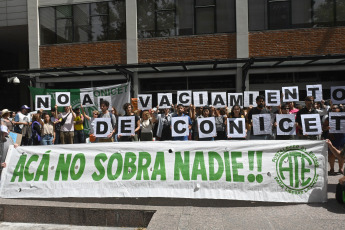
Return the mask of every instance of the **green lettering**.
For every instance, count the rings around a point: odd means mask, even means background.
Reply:
[[[232,167],[233,179],[234,182],[244,182],[244,176],[238,174],[238,169],[243,169],[243,163],[237,162],[237,158],[241,158],[242,156],[242,152],[231,152]]]
[[[85,167],[85,161],[86,163],[85,155],[81,153],[79,153],[75,155],[71,164],[70,171],[70,175],[72,180],[79,180],[82,175],[84,171]],[[80,161],[80,165],[77,173],[75,173],[76,165],[76,164],[78,160]]]
[[[280,178],[281,176],[282,180],[285,180],[284,172],[289,172],[290,186],[293,187],[293,165],[292,158],[289,154],[285,154],[280,159],[279,166]],[[281,165],[285,162],[283,161],[287,158],[288,158],[289,165],[288,167],[284,167]]]
[[[164,152],[157,152],[157,154],[155,160],[154,168],[152,173],[151,180],[156,180],[157,175],[160,175],[161,180],[164,181],[166,180],[166,174],[165,163],[165,159]]]
[[[65,156],[64,154],[60,154],[57,167],[56,168],[55,176],[54,180],[57,181],[59,180],[60,174],[63,181],[67,181],[68,179],[69,166],[70,166],[72,154],[67,154],[66,162],[65,160]]]
[[[218,180],[222,177],[224,170],[224,163],[221,157],[217,152],[212,152],[212,151],[208,153],[209,161],[209,180]],[[217,161],[218,169],[217,173],[216,171],[215,173],[215,161]]]
[[[118,153],[114,153],[109,159],[109,161],[107,171],[108,179],[111,180],[115,180],[120,176],[122,169],[123,162],[122,155]],[[113,165],[116,158],[117,162],[117,165],[115,174],[112,174]]]
[[[12,182],[14,182],[16,178],[17,176],[18,178],[18,182],[22,182],[23,178],[23,176],[24,168],[27,156],[28,155],[21,155],[18,161],[14,171],[13,174],[11,181]]]
[[[127,152],[125,155],[124,166],[123,175],[122,179],[124,180],[128,180],[132,178],[135,174],[137,169],[136,168],[135,163],[136,159],[136,155],[132,152]]]
[[[174,180],[180,180],[180,172],[184,181],[185,180],[189,181],[190,179],[190,168],[189,159],[190,155],[189,151],[185,151],[184,154],[184,162],[181,155],[181,152],[175,152],[175,156],[174,173]]]
[[[37,169],[36,175],[35,176],[34,181],[39,181],[39,180],[42,175],[42,181],[47,181],[48,177],[49,162],[50,158],[50,154],[43,154],[42,160],[41,161]]]
[[[195,157],[193,165],[192,174],[192,180],[197,180],[198,175],[201,175],[201,177],[203,181],[207,180],[207,177],[205,164],[204,159],[204,155],[202,151],[198,151],[195,153]],[[199,167],[200,164],[200,169]]]
[[[107,157],[105,153],[101,153],[97,155],[96,156],[94,160],[94,164],[99,173],[98,175],[95,171],[92,175],[92,179],[95,181],[100,181],[105,175],[105,170],[101,161],[104,163],[107,159]]]
[[[35,161],[36,162],[38,161],[39,157],[38,155],[32,155],[29,159],[25,166],[24,171],[24,176],[26,181],[30,181],[34,179],[34,173],[31,173],[29,172],[30,164]]]
[[[301,161],[302,159],[301,170],[301,178],[302,182],[301,185],[304,186],[308,185],[310,183],[311,179],[309,176],[307,180],[305,180],[305,173],[309,173],[310,171],[310,169],[305,168],[306,162],[304,161],[306,161],[310,164],[308,165],[312,165],[312,161],[307,157],[303,155],[302,154],[302,158]]]
[[[139,152],[138,166],[138,170],[136,180],[141,180],[141,175],[143,175],[143,179],[145,180],[149,180],[148,169],[151,163],[151,157],[149,153],[145,152]],[[145,160],[145,163],[142,162]]]
[[[230,164],[230,160],[229,153],[227,150],[225,153],[224,151],[224,155],[225,169],[226,177],[226,181],[231,181],[231,175]]]

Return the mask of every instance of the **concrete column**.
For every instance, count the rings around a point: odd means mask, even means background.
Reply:
[[[248,0],[236,0],[236,24],[237,32],[236,30],[237,52],[237,58],[248,58],[249,56],[249,39],[248,34],[249,36],[248,27]]]
[[[138,45],[137,24],[137,0],[126,0],[126,27],[127,45],[126,49],[127,55],[127,64],[137,64],[138,62]]]
[[[133,74],[133,85],[132,83],[134,95],[132,96],[135,98],[137,98],[139,93],[140,93],[139,90],[139,83],[138,74],[139,73],[135,72]]]
[[[236,44],[237,58],[248,58],[249,56],[249,39],[248,34],[249,36],[248,29],[248,0],[236,0],[236,29],[237,27],[236,36]],[[242,64],[238,66],[236,76],[236,92],[242,92],[242,79],[246,76],[242,76]],[[247,87],[246,90],[249,90],[249,87]],[[247,77],[248,79],[248,75],[247,73]]]
[[[40,42],[39,27],[39,21],[38,4],[38,0],[29,0],[31,1],[27,1],[28,19],[28,32],[29,54],[29,68],[31,69],[35,69],[40,68],[40,63],[39,46]]]

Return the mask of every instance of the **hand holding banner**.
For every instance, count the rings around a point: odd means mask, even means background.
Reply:
[[[80,101],[82,106],[85,107],[91,107],[95,105],[94,100],[94,96],[92,92],[88,92],[82,93],[81,91],[80,96]]]
[[[128,136],[135,135],[135,116],[120,116],[118,119],[118,135],[124,136]]]
[[[93,121],[95,125],[95,131],[94,135],[97,137],[106,137],[110,134],[111,120],[110,118],[95,118]]]
[[[228,138],[245,138],[246,136],[245,118],[228,118],[227,121],[227,134]]]
[[[51,95],[36,95],[35,100],[35,110],[37,111],[41,109],[46,110],[51,110]]]
[[[218,134],[216,132],[215,117],[208,117],[206,118],[199,118],[197,119],[198,125],[198,132],[199,138],[203,138],[214,137]]]
[[[295,119],[295,115],[293,114],[276,114],[277,131],[277,135],[296,135]]]
[[[61,106],[66,107],[64,106],[69,106],[71,105],[70,96],[70,92],[56,92],[56,104],[57,106]]]
[[[304,135],[318,135],[322,133],[321,123],[319,114],[302,114],[301,117],[303,132]]]

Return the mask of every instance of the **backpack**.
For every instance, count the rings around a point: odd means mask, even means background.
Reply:
[[[64,125],[67,119],[67,117],[71,114],[69,113],[63,118],[62,119],[60,123],[61,126],[60,127]]]
[[[345,204],[345,185],[343,185],[339,183],[338,183],[336,187],[336,201],[337,199],[338,203],[343,204]]]
[[[41,137],[34,128],[33,129],[35,123],[39,125],[40,125],[40,123],[36,121],[34,121],[31,126],[33,127],[31,127],[32,131],[32,139],[36,141],[36,142],[40,142],[41,141]]]
[[[32,127],[29,125],[23,125],[22,132],[22,136],[25,138],[30,139],[32,136]]]

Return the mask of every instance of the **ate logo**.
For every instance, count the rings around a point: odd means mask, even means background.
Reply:
[[[276,163],[276,177],[274,178],[280,186],[286,191],[293,194],[302,194],[307,192],[312,189],[317,181],[319,176],[316,170],[319,166],[316,156],[312,152],[308,152],[304,147],[296,146],[289,146],[278,151],[272,161]]]

